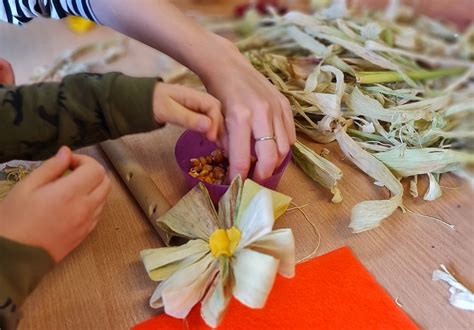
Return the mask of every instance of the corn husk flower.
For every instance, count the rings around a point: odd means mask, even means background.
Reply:
[[[159,222],[164,229],[175,235],[189,239],[186,245],[144,250],[140,254],[150,278],[155,281],[161,281],[150,299],[150,306],[156,308],[164,307],[165,314],[178,318],[185,318],[195,305],[201,301],[201,317],[211,327],[218,326],[232,297],[251,308],[263,308],[273,285],[277,273],[290,278],[295,274],[295,249],[293,235],[290,229],[272,230],[275,219],[285,212],[290,202],[290,198],[262,187],[250,180],[243,182],[237,177],[219,203],[219,212],[216,211],[205,187],[200,184],[183,197],[171,210],[160,218]]]

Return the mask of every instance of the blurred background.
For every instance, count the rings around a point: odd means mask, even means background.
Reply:
[[[474,20],[474,0],[401,0],[401,3],[412,6],[416,10],[430,16],[454,21],[463,26]],[[260,2],[275,3],[293,9],[307,10],[312,3],[319,3],[330,2],[326,0],[269,0],[271,1],[247,0],[174,0],[173,2],[182,8],[200,10],[205,10],[206,14],[219,15],[229,15],[233,13],[236,7],[243,4],[252,3],[256,4]],[[389,0],[349,0],[350,3],[358,7],[377,8],[383,8],[388,4]]]

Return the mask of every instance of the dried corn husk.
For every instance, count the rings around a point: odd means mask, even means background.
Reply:
[[[297,141],[292,148],[293,159],[307,175],[324,187],[329,189],[333,195],[332,202],[337,203],[342,202],[342,195],[337,186],[338,181],[342,178],[342,171],[329,161],[319,155],[309,148]]]
[[[474,311],[474,294],[458,281],[448,270],[444,265],[440,265],[441,270],[436,269],[433,273],[432,278],[435,281],[443,281],[449,284],[450,286],[449,292],[451,293],[450,304],[457,308],[470,311]]]
[[[443,173],[456,171],[464,165],[474,164],[474,155],[471,153],[439,148],[406,149],[402,151],[400,148],[395,148],[390,151],[375,153],[374,157],[381,161],[396,174],[403,177],[407,177],[419,174],[432,173]]]
[[[260,309],[264,306],[272,287],[277,273],[287,277],[293,277],[295,265],[295,249],[293,236],[290,229],[272,230],[275,218],[284,213],[290,202],[289,198],[281,194],[268,190],[249,180],[243,183],[239,176],[232,182],[231,186],[219,203],[219,212],[216,211],[204,186],[199,184],[157,222],[172,234],[190,239],[188,243],[179,247],[173,247],[143,250],[140,255],[151,280],[161,281],[150,300],[150,305],[155,308],[164,307],[166,314],[183,319],[198,302],[202,301],[201,316],[210,327],[217,327],[221,321],[232,296],[248,307]]]
[[[393,195],[389,200],[373,201],[367,201],[359,203],[352,209],[351,222],[349,227],[356,233],[375,228],[379,226],[383,220],[391,215],[398,207],[402,207],[403,188],[400,182],[393,175],[387,167],[368,152],[363,150],[358,144],[354,142],[344,130],[340,130],[337,134],[337,140],[345,155],[349,157],[359,168],[380,183],[387,187]]]
[[[423,198],[424,200],[428,201],[432,201],[442,196],[442,191],[437,179],[435,177],[432,173],[427,173],[427,174],[429,178],[429,186]]]

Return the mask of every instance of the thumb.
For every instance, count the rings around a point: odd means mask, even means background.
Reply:
[[[61,147],[58,152],[55,156],[46,161],[26,179],[29,180],[30,186],[34,189],[49,183],[55,180],[63,175],[65,171],[69,169],[72,161],[72,154],[71,150],[67,147]]]
[[[166,121],[170,123],[178,125],[185,128],[205,134],[213,131],[213,123],[211,119],[204,114],[195,112],[188,109],[183,106],[175,101],[171,99],[169,99],[173,109],[169,112],[173,114]]]

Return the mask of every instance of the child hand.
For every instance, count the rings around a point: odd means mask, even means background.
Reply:
[[[107,195],[110,189],[110,181],[105,174],[103,167],[90,157],[72,154],[69,148],[63,146],[56,155],[47,161],[24,180],[17,184],[0,204],[0,236],[23,244],[44,248],[57,263],[61,260],[82,242],[87,235],[95,228],[100,213],[105,203]],[[68,169],[73,170],[70,174],[63,176]]]
[[[153,106],[155,118],[158,123],[170,123],[205,134],[208,140],[213,141],[217,141],[225,132],[223,115],[222,117],[220,102],[209,94],[200,92],[189,88],[177,85],[162,83],[158,83],[155,88],[154,95]]]
[[[15,84],[15,80],[13,70],[9,62],[1,58],[0,59],[0,84],[10,85],[14,85]]]

